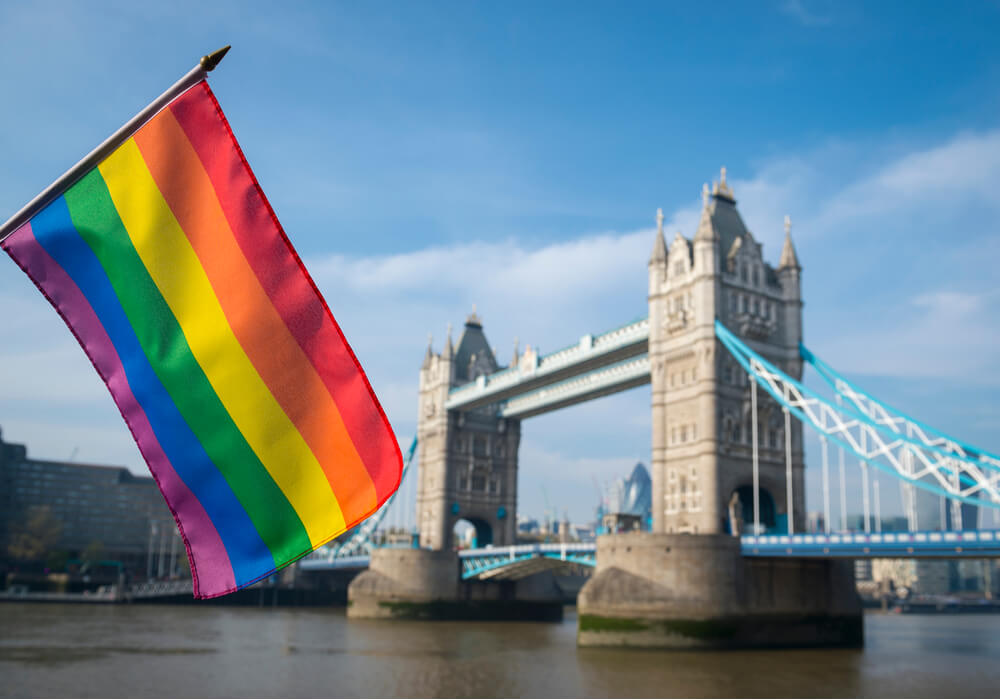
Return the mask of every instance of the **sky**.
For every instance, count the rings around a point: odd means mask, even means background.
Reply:
[[[0,95],[0,219],[6,219],[210,51],[232,43],[234,47],[209,80],[270,202],[354,347],[405,448],[415,432],[418,372],[430,332],[439,351],[449,322],[459,331],[474,303],[502,362],[509,361],[515,337],[546,352],[646,315],[647,267],[658,207],[664,210],[668,231],[693,235],[703,186],[725,165],[744,220],[776,264],[787,213],[803,271],[805,343],[862,387],[905,412],[987,450],[1000,451],[1000,283],[1000,12],[1000,2],[834,2],[779,0],[744,3],[439,2],[157,3],[16,3],[0,0]],[[27,444],[32,457],[124,465],[141,474],[146,468],[102,382],[53,310],[9,259],[0,256],[0,426],[5,440]],[[521,428],[519,510],[539,517],[547,507],[578,522],[591,519],[600,487],[650,459],[649,388],[645,387],[528,420]],[[808,443],[808,509],[821,508],[818,450]],[[849,469],[849,510],[859,513],[858,468]],[[898,511],[898,488],[883,484],[883,512]]]

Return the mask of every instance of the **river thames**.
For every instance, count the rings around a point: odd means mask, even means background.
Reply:
[[[498,696],[502,697],[633,696],[838,696],[995,697],[1000,690],[1000,615],[867,615],[864,650],[804,650],[729,652],[681,652],[578,649],[575,644],[576,616],[570,608],[563,623],[453,623],[348,621],[342,608],[255,608],[182,606],[0,604],[0,685],[4,696],[207,697]]]

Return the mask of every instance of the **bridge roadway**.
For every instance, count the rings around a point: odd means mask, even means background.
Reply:
[[[744,556],[766,558],[868,559],[875,558],[1000,558],[1000,530],[924,531],[917,532],[776,535],[741,536],[741,551]],[[596,545],[592,543],[577,544],[535,544],[467,549],[459,552],[463,579],[519,579],[542,570],[570,565],[596,566]],[[369,555],[361,555],[332,559],[303,559],[298,565],[304,570],[363,569],[368,567]]]

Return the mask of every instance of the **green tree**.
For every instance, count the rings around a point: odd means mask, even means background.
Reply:
[[[10,538],[8,546],[8,553],[12,558],[25,561],[35,561],[43,559],[46,555],[58,541],[62,531],[62,524],[52,513],[48,506],[32,506],[27,512],[25,518],[20,527],[15,529]]]

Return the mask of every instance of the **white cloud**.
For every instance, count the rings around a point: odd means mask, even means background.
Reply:
[[[894,159],[871,174],[863,175],[820,203],[819,213],[814,222],[818,228],[830,232],[851,223],[901,213],[915,215],[930,210],[952,212],[968,202],[996,202],[996,184],[1000,178],[1000,129],[981,133],[960,134],[941,144],[918,149]]]

